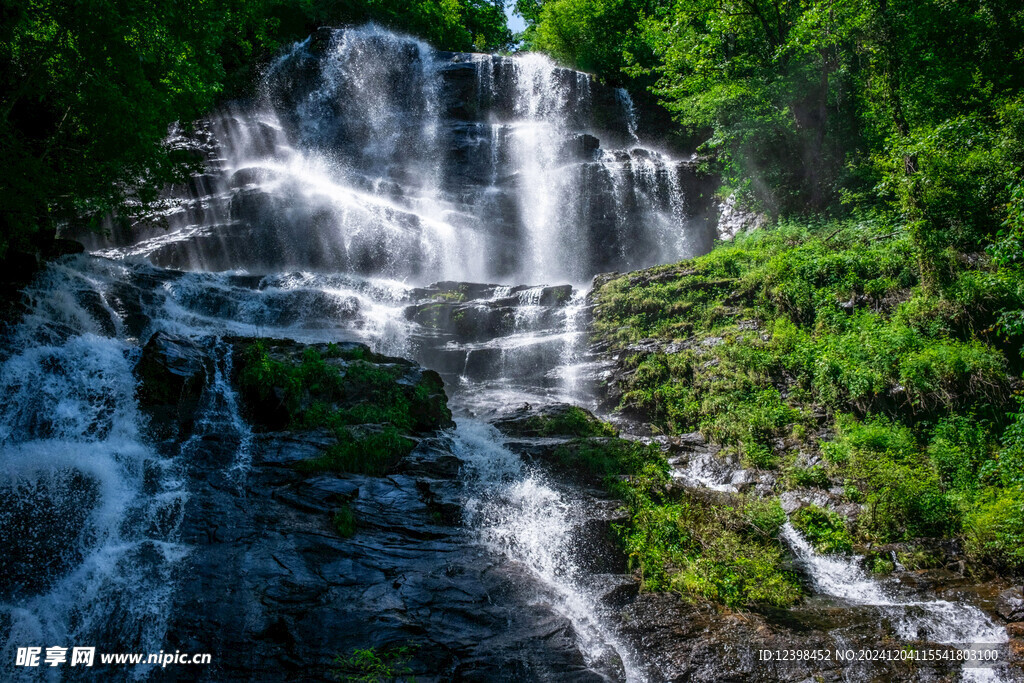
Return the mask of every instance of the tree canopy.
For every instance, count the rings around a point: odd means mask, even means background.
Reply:
[[[29,248],[34,237],[68,221],[93,221],[115,209],[123,214],[146,206],[164,185],[189,170],[187,160],[162,144],[171,123],[193,121],[219,99],[245,93],[261,64],[283,44],[303,37],[319,26],[372,20],[425,38],[441,48],[493,50],[509,46],[511,39],[500,0],[187,0],[0,0],[0,145],[5,163],[0,173],[0,259],[10,247]]]
[[[1024,156],[1024,98],[1024,6],[1014,0],[594,0],[519,0],[517,7],[527,21],[526,44],[605,78],[650,88],[722,176],[727,190],[737,190],[756,205],[775,213],[844,212],[856,207],[889,205],[908,218],[923,254],[934,261],[945,247],[975,245],[997,231]]]

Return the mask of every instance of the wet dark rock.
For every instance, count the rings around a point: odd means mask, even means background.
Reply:
[[[45,260],[49,260],[59,258],[64,256],[80,254],[85,251],[85,246],[80,242],[70,239],[57,237],[46,243],[40,248],[40,256]]]
[[[594,515],[572,529],[572,551],[581,570],[594,574],[624,574],[629,570],[626,558],[612,525],[628,523],[629,517],[621,508],[619,501],[607,501],[603,506],[599,503],[588,510],[588,514]]]
[[[439,301],[410,306],[406,310],[406,318],[430,330],[449,335],[455,339],[466,342],[484,341],[511,333],[515,324],[515,309],[511,307],[471,303],[467,304]]]
[[[0,557],[0,597],[32,595],[43,591],[76,567],[83,560],[81,548],[90,531],[90,518],[101,496],[95,480],[75,470],[68,470],[42,482],[6,482],[0,489]]]
[[[612,608],[620,609],[632,603],[639,594],[640,582],[636,576],[629,574],[596,574],[588,578],[591,585],[594,589],[596,594],[600,596],[601,603]]]
[[[461,525],[465,485],[460,476],[462,464],[438,429],[445,422],[435,414],[426,419],[417,446],[384,476],[331,473],[305,474],[293,465],[314,456],[329,445],[334,435],[322,429],[261,428],[252,442],[250,468],[238,472],[229,465],[238,452],[231,439],[207,440],[189,458],[190,494],[180,535],[191,551],[180,566],[165,648],[219,653],[213,667],[201,673],[202,680],[250,681],[255,671],[276,671],[282,676],[314,681],[334,680],[334,658],[360,648],[416,647],[408,665],[417,680],[532,680],[599,681],[604,679],[585,664],[570,622],[536,600],[535,581],[520,567],[478,550],[471,530]],[[345,344],[343,351],[360,353],[364,361],[403,369],[398,386],[426,386],[444,396],[439,377],[407,361],[368,354],[364,348]],[[308,346],[291,342],[267,343],[276,359],[300,358]],[[356,532],[345,538],[333,527],[332,516],[343,508],[352,512]],[[237,354],[247,342],[236,338],[231,342]]]
[[[444,391],[444,384],[438,372],[424,369],[407,360],[375,354],[366,345],[350,342],[331,345],[325,344],[304,345],[288,340],[274,340],[246,338],[231,338],[236,382],[245,375],[250,363],[260,360],[252,356],[253,351],[259,350],[267,360],[294,371],[303,363],[304,355],[311,350],[329,368],[340,374],[343,390],[340,394],[322,394],[313,386],[314,380],[310,380],[310,386],[295,386],[296,376],[280,375],[251,383],[241,382],[240,394],[247,413],[260,431],[278,431],[287,428],[317,402],[323,403],[328,412],[364,406],[378,412],[391,407],[377,405],[374,390],[381,374],[372,372],[367,376],[361,369],[361,364],[384,369],[387,375],[394,375],[394,386],[407,403],[409,425],[413,433],[426,433],[454,426]],[[348,369],[354,365],[358,371],[350,374]]]
[[[9,249],[2,260],[5,281],[23,284],[27,283],[39,269],[39,260],[36,254],[31,252]]]
[[[582,161],[589,161],[597,159],[600,153],[600,141],[597,137],[584,133],[576,135],[569,140],[560,151],[561,155],[569,159],[574,159]]]
[[[996,610],[1002,618],[1009,622],[1024,621],[1024,592],[1020,586],[1003,590],[999,595],[996,604]]]
[[[135,371],[139,379],[139,400],[142,407],[169,412],[187,427],[198,404],[210,372],[209,361],[202,349],[192,340],[162,332],[156,332],[144,347]]]
[[[937,680],[955,673],[959,666],[954,662],[919,663],[882,661],[866,663],[837,662],[835,658],[762,661],[758,650],[823,650],[876,648],[885,641],[885,630],[876,608],[836,608],[827,604],[809,604],[790,611],[733,612],[698,601],[689,603],[672,594],[643,593],[620,611],[620,627],[623,634],[637,649],[638,657],[655,681],[764,681],[851,680]]]
[[[544,306],[554,306],[566,304],[570,299],[574,290],[571,285],[554,286],[544,287],[541,292],[538,303]]]

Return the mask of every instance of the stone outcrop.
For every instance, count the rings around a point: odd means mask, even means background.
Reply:
[[[1019,586],[1003,590],[999,595],[996,604],[996,610],[1002,618],[1009,622],[1013,622],[1024,621],[1024,590]]]
[[[180,529],[180,541],[190,552],[180,563],[164,649],[214,653],[214,665],[200,674],[202,680],[250,681],[256,672],[327,682],[347,671],[336,659],[364,647],[383,654],[408,647],[411,654],[403,665],[419,680],[602,680],[583,661],[570,622],[531,600],[534,580],[519,567],[477,550],[470,529],[461,523],[466,484],[460,479],[461,461],[453,455],[444,429],[452,424],[439,377],[408,361],[377,355],[358,344],[315,345],[237,338],[206,348],[161,333],[148,343],[139,370],[148,411],[163,411],[161,421],[181,419],[179,429],[162,431],[161,449],[185,459],[190,494]],[[312,352],[342,372],[356,364],[364,376],[392,377],[394,391],[423,403],[405,436],[415,445],[382,476],[305,469],[302,465],[318,458],[337,441],[331,428],[305,426],[291,415],[273,417],[295,394],[272,379],[261,393],[241,379],[259,343],[263,359],[296,369]],[[190,417],[196,387],[212,390],[211,380],[200,382],[206,369],[223,362],[227,347],[234,362],[230,380],[251,430],[232,431],[227,424],[207,433],[197,426],[210,418],[206,402]],[[331,407],[342,412],[360,404],[360,388]],[[169,670],[153,672],[156,680],[180,674]],[[300,395],[308,399],[318,390],[308,387]]]

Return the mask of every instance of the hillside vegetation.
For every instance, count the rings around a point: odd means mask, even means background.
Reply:
[[[959,539],[969,559],[1013,574],[1024,569],[1024,419],[1020,404],[1021,366],[1019,322],[1024,296],[1019,269],[1001,257],[1004,241],[985,253],[965,255],[952,265],[947,283],[938,289],[925,282],[913,256],[913,241],[906,228],[875,218],[815,224],[785,222],[721,245],[704,257],[609,279],[595,291],[595,334],[621,353],[621,369],[612,392],[621,409],[641,415],[659,431],[672,435],[696,430],[740,456],[745,467],[776,473],[775,496],[790,488],[839,492],[839,502],[862,506],[853,522],[814,506],[802,508],[791,520],[824,552],[846,552],[879,544],[903,543],[929,550],[938,547],[937,539]],[[681,519],[680,501],[669,495],[657,495],[642,515],[634,515],[632,536],[639,534],[660,553],[666,549],[650,518]],[[1019,226],[1021,205],[1015,203],[1008,227]],[[782,562],[772,558],[772,574],[784,575]]]
[[[609,393],[614,404],[670,436],[696,430],[775,482],[768,499],[790,489],[819,492],[832,508],[805,504],[789,518],[821,552],[846,552],[888,544],[904,548],[907,567],[939,562],[937,548],[960,548],[971,562],[1013,573],[1024,569],[1024,422],[1021,409],[1024,206],[1024,6],[1011,0],[517,0],[528,25],[524,42],[660,105],[675,123],[648,132],[670,133],[681,147],[698,150],[704,166],[722,177],[721,196],[765,214],[765,228],[689,261],[597,281],[595,335],[622,359]],[[701,501],[698,506],[665,486],[650,485],[642,506],[633,505],[627,544],[646,576],[667,576],[653,583],[735,604],[792,601],[784,560],[768,551],[753,557],[755,544],[694,542],[705,519],[742,517],[742,500]],[[743,566],[775,590],[760,596],[728,568]],[[872,566],[890,570],[893,564],[879,555]]]

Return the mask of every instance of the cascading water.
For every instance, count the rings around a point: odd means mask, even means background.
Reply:
[[[636,145],[634,108],[625,93],[600,86],[584,74],[559,68],[542,55],[507,57],[437,53],[425,44],[372,27],[320,33],[286,53],[269,70],[262,93],[253,104],[231,108],[212,118],[204,129],[211,171],[177,193],[176,207],[163,216],[165,225],[138,224],[113,242],[87,238],[90,247],[110,256],[142,255],[159,265],[195,270],[272,272],[288,268],[392,277],[420,284],[447,279],[482,282],[587,282],[596,273],[664,263],[708,250],[714,234],[704,217],[711,205],[693,165]]]
[[[0,417],[0,460],[3,464],[0,505],[0,543],[5,547],[2,573],[6,590],[0,598],[4,661],[14,661],[14,646],[40,644],[117,642],[133,649],[161,641],[166,616],[160,609],[172,591],[171,568],[188,550],[176,542],[176,530],[187,495],[176,461],[156,451],[144,434],[144,421],[136,403],[133,367],[138,350],[126,337],[120,318],[93,314],[111,311],[97,277],[65,266],[53,266],[26,294],[33,305],[5,350],[0,379],[5,399]]]
[[[29,312],[4,350],[0,379],[7,397],[0,422],[0,461],[4,462],[0,526],[20,557],[30,557],[1,597],[0,635],[6,657],[20,644],[116,642],[122,650],[157,651],[168,634],[162,599],[174,590],[173,570],[190,549],[177,537],[187,493],[187,463],[203,456],[210,439],[231,452],[224,462],[226,481],[243,495],[257,445],[231,386],[231,335],[292,339],[300,342],[363,341],[384,353],[413,358],[443,374],[459,421],[450,446],[466,468],[465,520],[487,555],[521,568],[532,580],[529,603],[567,619],[588,672],[609,679],[643,680],[644,668],[616,633],[576,556],[572,538],[585,513],[582,494],[541,474],[508,448],[497,431],[478,420],[522,403],[585,402],[593,368],[582,348],[586,285],[595,274],[673,261],[707,251],[713,239],[710,196],[691,163],[639,145],[636,110],[627,95],[536,55],[510,57],[440,53],[415,40],[372,27],[315,33],[271,65],[258,98],[223,110],[191,131],[176,130],[170,143],[205,154],[206,172],[169,192],[161,219],[124,227],[111,222],[111,236],[78,235],[94,253],[51,265],[27,293]],[[139,409],[133,370],[141,346],[158,331],[189,338],[213,362],[190,437],[174,447],[153,438]]]
[[[584,519],[584,500],[575,500],[570,491],[561,490],[540,472],[525,465],[521,458],[503,445],[501,436],[494,427],[467,419],[461,423],[455,434],[453,452],[461,458],[473,484],[471,497],[466,501],[467,521],[477,529],[480,538],[489,549],[529,568],[540,584],[537,597],[571,621],[588,665],[613,677],[634,681],[646,681],[646,675],[636,663],[629,649],[606,623],[606,614],[598,596],[584,585],[585,577],[573,552],[573,527]]]
[[[999,647],[1008,642],[1006,629],[995,625],[991,619],[975,606],[941,600],[915,600],[900,594],[899,589],[887,590],[877,581],[870,578],[856,563],[857,559],[840,556],[823,556],[816,553],[808,542],[791,524],[786,523],[782,531],[782,537],[811,578],[817,591],[853,604],[877,607],[883,617],[891,621],[897,637],[908,642],[918,641],[957,646],[963,649],[980,651]],[[990,666],[980,667],[965,665],[963,676],[965,680],[1003,680],[1000,668]]]
[[[0,435],[7,502],[0,505],[3,527],[26,562],[3,598],[3,655],[19,645],[114,643],[123,651],[158,651],[168,636],[163,599],[174,590],[174,569],[190,549],[178,539],[191,463],[207,457],[210,442],[229,450],[224,475],[243,497],[256,443],[229,381],[233,362],[227,335],[284,337],[304,342],[362,340],[387,353],[415,357],[445,373],[457,412],[493,412],[525,399],[541,402],[576,397],[587,368],[580,347],[585,299],[581,287],[546,287],[535,283],[587,283],[595,273],[675,260],[707,250],[714,232],[705,219],[700,179],[690,164],[639,146],[635,111],[627,95],[536,55],[507,57],[438,53],[421,42],[372,27],[320,32],[288,51],[269,68],[258,98],[227,108],[192,130],[176,129],[168,143],[204,154],[207,171],[168,193],[163,214],[129,229],[111,221],[109,237],[78,235],[94,253],[52,265],[28,293],[31,309],[6,348],[0,374],[7,396]],[[611,678],[641,678],[640,669],[603,619],[598,599],[583,583],[570,542],[582,508],[571,489],[551,483],[506,448],[494,428],[463,418],[451,440],[471,479],[465,503],[469,522],[487,552],[522,567],[535,583],[533,602],[569,621],[589,670]],[[190,339],[211,365],[189,437],[179,443],[153,437],[139,408],[134,367],[142,345],[158,331]],[[425,284],[441,280],[504,283],[497,285]]]

